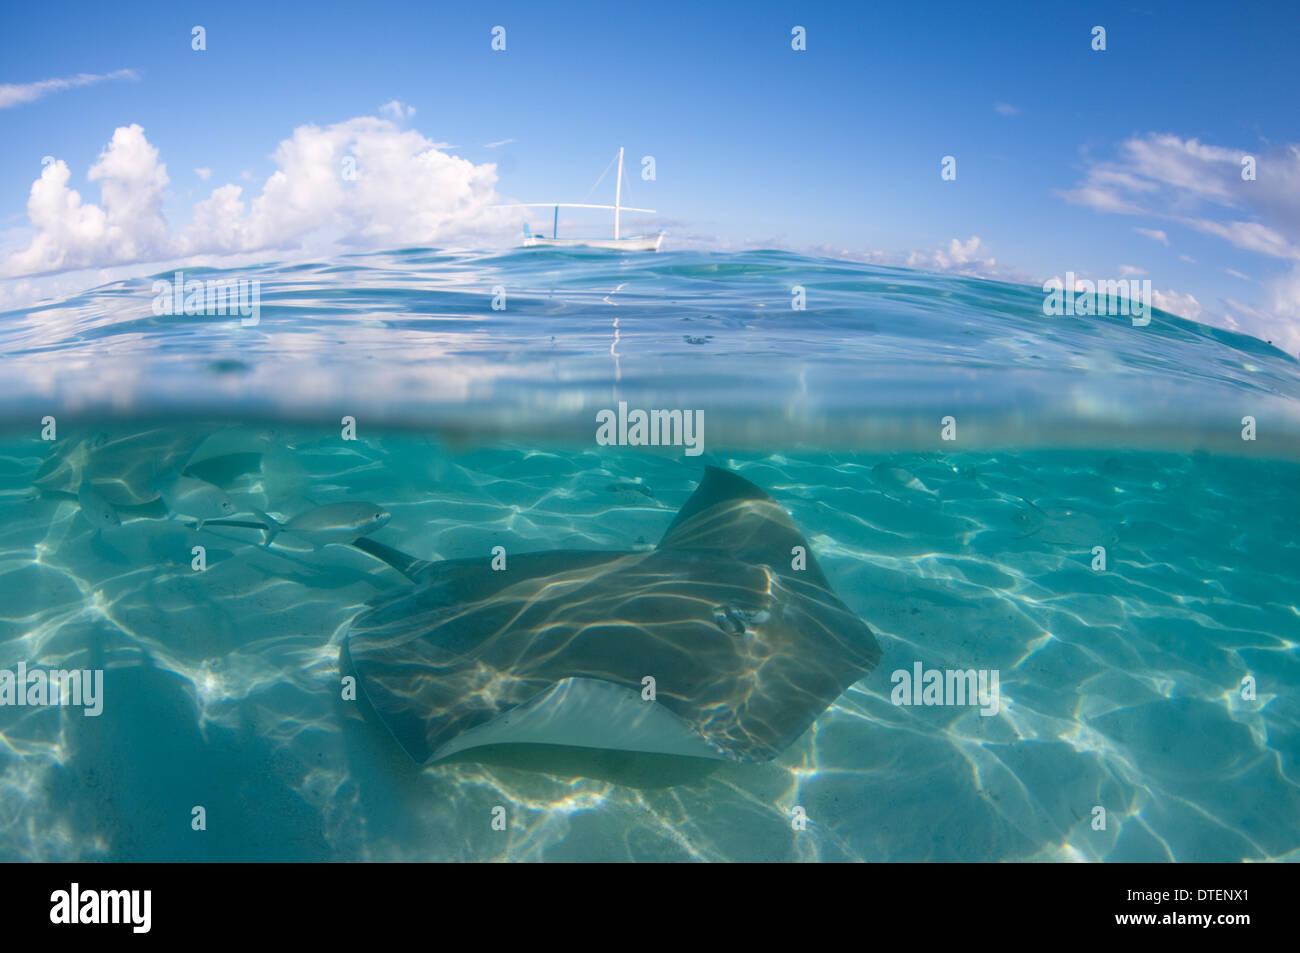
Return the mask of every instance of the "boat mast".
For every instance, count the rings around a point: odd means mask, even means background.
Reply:
[[[618,175],[616,189],[616,198],[614,210],[614,239],[618,240],[620,236],[619,221],[620,213],[621,191],[621,185],[623,173],[623,164],[624,148],[620,147],[618,158]]]

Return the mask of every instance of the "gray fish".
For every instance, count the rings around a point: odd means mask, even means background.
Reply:
[[[904,468],[892,466],[886,463],[881,463],[872,468],[872,479],[885,490],[906,490],[935,495],[934,491],[925,486],[923,482],[910,471]]]
[[[653,499],[654,495],[650,487],[636,481],[623,481],[606,486],[607,491],[622,497],[630,497],[634,499],[637,495],[648,498]]]
[[[356,675],[369,702],[405,751],[422,765],[482,745],[531,743],[688,756],[746,762],[771,760],[801,735],[837,696],[874,669],[882,653],[870,630],[833,592],[800,532],[783,509],[760,488],[731,472],[711,467],[654,550],[635,552],[552,551],[509,555],[505,569],[494,572],[489,557],[426,563],[364,538],[353,545],[399,570],[417,585],[376,599],[353,623],[346,638],[344,664]]]
[[[121,522],[117,510],[88,482],[83,481],[77,494],[77,499],[80,506],[82,515],[97,529],[120,526]]]
[[[237,512],[237,507],[219,487],[197,478],[182,476],[174,470],[169,470],[157,478],[155,484],[173,517],[197,521],[200,527],[207,521],[230,516]]]
[[[266,514],[260,514],[267,522],[265,545],[269,545],[278,534],[289,534],[318,546],[330,544],[348,544],[379,529],[389,522],[392,514],[375,504],[362,502],[344,502],[315,507],[281,524]]]

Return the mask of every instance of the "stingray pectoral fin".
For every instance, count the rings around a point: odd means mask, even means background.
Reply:
[[[681,527],[700,514],[720,504],[737,503],[747,501],[771,502],[770,495],[753,483],[728,470],[710,465],[705,467],[705,473],[696,490],[679,511],[666,533],[660,545],[666,547],[674,545],[688,545],[693,542],[688,538],[674,539]]]
[[[675,517],[658,546],[663,551],[726,553],[730,558],[768,566],[783,574],[789,573],[794,547],[801,547],[805,557],[805,568],[799,571],[799,578],[811,580],[824,589],[830,586],[812,554],[810,546],[787,512],[761,488],[735,473],[709,465],[698,487]]]
[[[732,761],[678,716],[656,702],[644,700],[638,691],[599,679],[572,677],[561,681],[521,705],[484,724],[466,730],[437,749],[429,761],[437,761],[467,749],[499,744],[540,744],[638,752]]]
[[[518,643],[535,650],[543,644],[528,620],[518,618],[524,605],[543,613],[606,564],[617,562],[621,555],[599,552],[557,552],[522,554],[511,559],[509,571],[493,571],[487,558],[436,562],[419,569],[416,561],[405,562],[403,554],[364,538],[356,546],[421,581],[417,587],[385,594],[370,603],[369,609],[354,620],[346,641],[347,661],[372,708],[409,755],[419,763],[427,763],[437,751],[461,735],[519,707],[574,672],[562,671],[526,674],[512,671],[519,658]]]

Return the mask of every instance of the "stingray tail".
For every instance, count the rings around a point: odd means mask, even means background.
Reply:
[[[416,581],[420,572],[429,565],[428,561],[420,560],[366,537],[361,537],[351,544],[356,548],[382,561],[412,581]]]

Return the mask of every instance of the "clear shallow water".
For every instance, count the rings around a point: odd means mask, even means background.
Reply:
[[[0,707],[0,857],[7,859],[542,859],[1189,860],[1296,859],[1300,841],[1300,643],[1295,361],[1263,344],[1157,315],[1147,329],[1116,319],[1043,319],[1035,291],[763,252],[740,256],[556,254],[474,257],[415,251],[262,271],[262,323],[152,316],[147,280],[0,319],[9,428],[0,443],[0,666],[103,667],[105,712]],[[393,513],[373,539],[428,560],[547,549],[640,549],[655,545],[710,463],[738,471],[787,507],[840,598],[873,629],[884,657],[771,764],[709,764],[649,756],[504,749],[420,769],[358,705],[339,700],[339,649],[349,624],[371,599],[409,584],[385,565],[349,547],[260,546],[260,533],[232,527],[190,529],[154,500],[154,472],[186,463],[244,507],[290,516],[317,504],[366,499]],[[706,411],[705,453],[595,445],[594,412],[615,403]],[[924,667],[999,671],[1001,711],[891,704],[891,672]],[[95,531],[75,496],[81,472],[114,505],[123,525]],[[808,312],[789,311],[789,285],[808,288]],[[359,440],[340,440],[339,414],[357,416]],[[58,416],[59,441],[38,439],[43,414]],[[938,439],[942,414],[958,418],[957,442]],[[1259,440],[1240,440],[1242,415],[1258,417]],[[194,804],[208,809],[208,831],[189,829]],[[206,545],[209,569],[190,570],[194,544]],[[490,310],[494,284],[507,286],[507,310]],[[509,831],[491,830],[495,805],[508,808]],[[1091,569],[1094,545],[1107,547],[1107,571]],[[807,830],[790,829],[794,806],[807,810]],[[1106,831],[1091,828],[1095,805],[1108,811]],[[1244,676],[1256,681],[1256,699],[1240,697]]]

